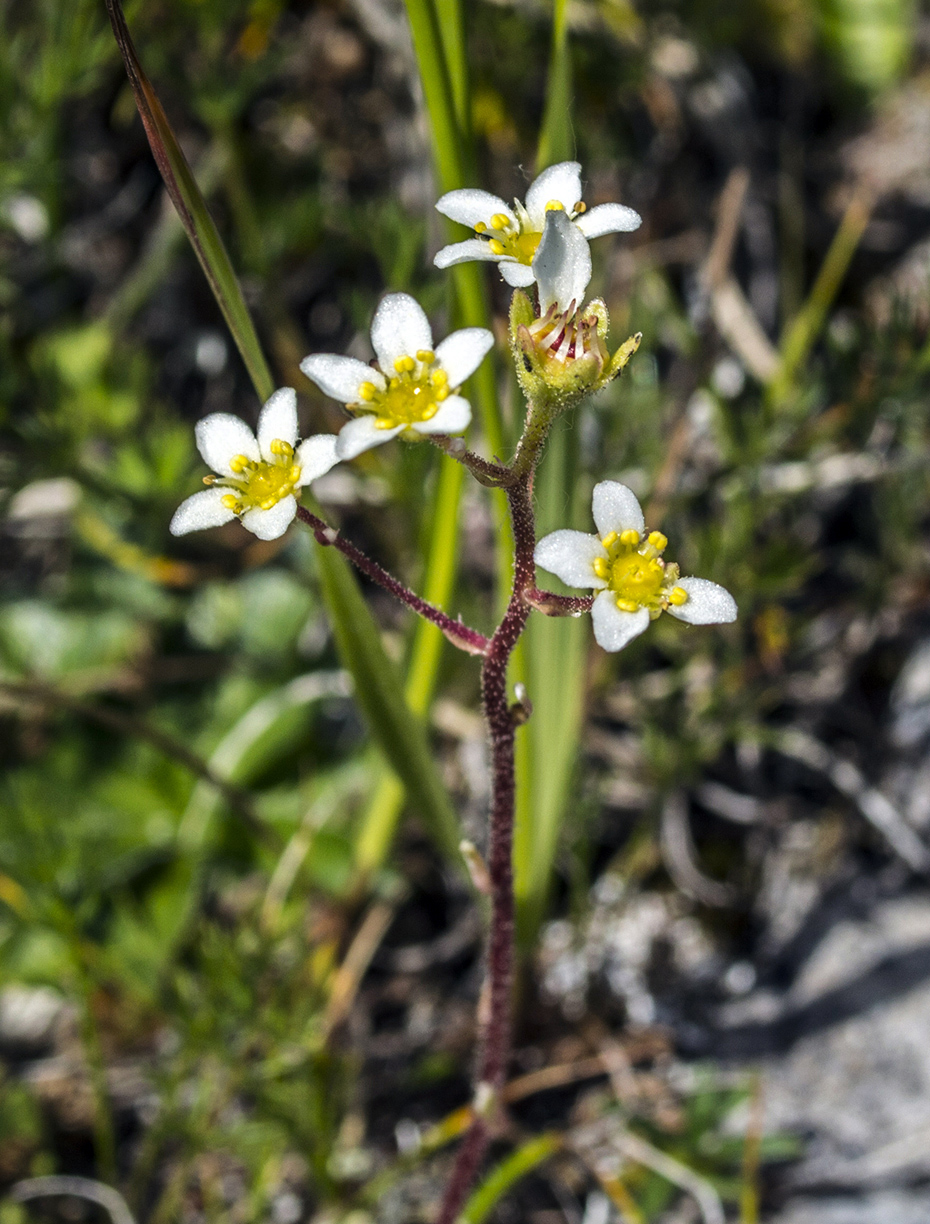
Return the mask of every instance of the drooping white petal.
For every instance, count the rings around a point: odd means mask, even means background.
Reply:
[[[709,580],[693,577],[684,577],[676,584],[685,590],[689,597],[685,603],[678,606],[670,604],[667,609],[670,614],[683,621],[696,625],[730,623],[737,619],[737,606],[731,594],[723,587]]]
[[[173,535],[178,536],[194,531],[223,525],[237,516],[222,503],[222,498],[228,493],[228,489],[221,487],[213,487],[197,493],[188,498],[179,506],[171,520],[169,530]]]
[[[388,441],[397,436],[404,428],[403,424],[388,430],[376,427],[374,415],[366,414],[350,421],[342,429],[337,437],[336,451],[338,458],[343,461],[351,459],[365,451]]]
[[[272,441],[281,440],[292,446],[296,445],[298,432],[296,392],[291,388],[281,388],[274,392],[262,409],[257,428],[257,436],[262,458],[267,462],[273,461],[275,457],[270,448]]]
[[[537,177],[526,193],[525,204],[526,210],[536,229],[542,230],[547,202],[559,201],[567,212],[571,212],[582,197],[582,190],[580,174],[581,166],[576,162],[564,162],[549,167]]]
[[[326,395],[344,404],[359,403],[358,390],[362,383],[370,382],[380,389],[384,388],[385,382],[381,374],[358,359],[332,354],[313,354],[303,359],[299,367],[309,379],[315,382]]]
[[[515,288],[527,288],[535,282],[536,276],[532,266],[502,257],[499,263],[500,274],[506,283]]]
[[[448,376],[450,388],[458,388],[476,370],[494,343],[493,333],[484,328],[473,327],[458,330],[449,336],[438,345],[435,351],[438,363]]]
[[[426,421],[411,426],[416,432],[424,434],[458,434],[464,432],[471,420],[472,413],[469,401],[462,397],[453,395],[448,397],[440,406],[435,416]]]
[[[297,503],[296,498],[290,495],[282,499],[269,509],[250,509],[243,514],[241,520],[243,525],[261,540],[272,540],[278,538],[284,534],[296,515]]]
[[[296,450],[295,461],[301,468],[301,474],[298,483],[298,487],[306,486],[327,472],[340,461],[336,451],[337,434],[321,434],[305,439]]]
[[[433,344],[431,328],[425,313],[413,297],[405,293],[391,293],[382,299],[372,322],[371,339],[381,370],[390,378],[394,373],[394,363],[399,357],[408,356],[414,357],[419,350],[432,350]]]
[[[588,242],[563,210],[553,210],[546,214],[545,227],[532,267],[538,285],[540,312],[544,313],[554,301],[560,311],[567,310],[573,301],[580,307],[593,270]]]
[[[258,442],[251,429],[239,418],[229,413],[212,413],[195,425],[195,438],[198,449],[205,462],[217,473],[229,477],[234,475],[229,461],[235,456],[243,455],[248,459],[258,462],[261,458]]]
[[[457,243],[448,245],[439,250],[434,257],[434,266],[441,270],[460,263],[475,260],[499,262],[505,257],[494,254],[488,241],[478,238],[474,238]]]
[[[616,232],[630,232],[636,230],[642,223],[642,217],[632,209],[618,203],[607,203],[594,207],[576,219],[575,224],[588,239]]]
[[[607,560],[607,553],[597,536],[570,529],[562,529],[543,537],[536,545],[534,556],[537,566],[553,574],[569,587],[603,589],[607,583],[595,574],[593,564],[597,558]]]
[[[605,589],[596,597],[592,609],[592,618],[595,639],[602,648],[611,652],[619,651],[649,626],[650,618],[648,610],[643,607],[634,612],[621,611],[617,606],[615,593]]]
[[[642,534],[645,526],[643,513],[638,500],[633,492],[626,486],[614,481],[604,481],[596,485],[593,492],[592,505],[593,516],[599,533],[602,538],[611,532],[621,533],[625,530],[632,529]]]
[[[496,214],[504,214],[515,225],[516,219],[512,210],[503,199],[491,193],[477,189],[460,189],[444,194],[437,202],[435,206],[438,211],[452,220],[473,228],[478,223],[489,225],[492,217]]]

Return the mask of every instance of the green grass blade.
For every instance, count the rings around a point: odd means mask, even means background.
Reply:
[[[521,1179],[560,1150],[562,1146],[562,1139],[557,1133],[547,1133],[527,1141],[493,1169],[470,1197],[460,1217],[462,1224],[482,1224],[505,1194]]]
[[[106,6],[149,143],[168,192],[208,281],[260,398],[266,400],[274,391],[274,383],[228,255],[199,188],[156,94],[141,65],[130,36],[119,0],[106,0]]]
[[[405,787],[412,806],[442,850],[454,861],[459,858],[457,851],[460,835],[456,815],[436,768],[424,724],[410,709],[404,697],[402,678],[398,669],[387,657],[377,633],[371,633],[370,613],[354,578],[333,549],[321,549],[318,554],[321,584],[333,621],[333,630],[341,656],[351,668],[356,682],[356,699],[387,757]]]
[[[553,13],[553,28],[546,102],[537,153],[537,174],[549,165],[570,159],[573,152],[573,142],[571,122],[571,94],[572,86],[570,53],[567,23],[567,0],[554,0]]]

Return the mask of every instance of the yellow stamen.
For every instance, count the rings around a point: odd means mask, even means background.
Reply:
[[[374,397],[376,393],[376,388],[374,384],[366,381],[361,384],[358,390],[358,395],[359,399],[365,402],[370,402]]]
[[[435,353],[431,350],[423,349],[416,352],[416,357],[419,362],[426,364],[431,364],[435,359]]]
[[[475,232],[480,235],[486,232],[488,227],[486,223],[482,222],[477,222],[474,227]]]
[[[430,381],[433,386],[438,387],[445,386],[448,382],[448,374],[444,369],[440,368],[430,373]]]
[[[668,546],[668,538],[662,533],[658,531],[652,531],[648,537],[648,542],[660,553]]]
[[[504,214],[498,213],[491,217],[491,227],[497,231],[502,231],[510,228],[510,220],[508,216]]]
[[[687,602],[689,597],[687,592],[681,587],[675,587],[669,592],[668,599],[669,603],[676,606],[680,606]]]
[[[608,549],[617,541],[619,537],[617,532],[611,531],[601,541],[604,548]]]
[[[221,503],[225,508],[238,514],[241,509],[241,504],[233,494],[226,494],[221,499]]]
[[[232,457],[229,464],[231,471],[236,474],[240,474],[250,466],[250,462],[246,456],[240,454]]]
[[[593,560],[593,569],[596,576],[605,581],[609,575],[609,565],[606,559],[598,557]]]
[[[395,370],[399,373],[410,373],[414,371],[416,363],[412,357],[408,356],[403,356],[396,359],[394,363]]]
[[[277,456],[285,457],[289,459],[293,457],[294,449],[289,443],[280,439],[274,439],[271,443],[269,448],[271,453]]]
[[[626,529],[621,533],[619,538],[621,543],[627,546],[637,546],[640,540],[640,533],[634,529]]]
[[[582,201],[578,201],[574,206],[573,211],[575,215],[583,214],[586,210],[586,204]]]
[[[492,252],[496,255],[503,255],[505,251],[503,243],[496,239],[491,239],[489,245]]]
[[[547,202],[545,209],[546,212],[551,211],[564,211],[564,206],[561,201],[553,199]]]
[[[631,613],[635,612],[639,609],[639,605],[634,601],[620,597],[618,597],[616,601],[617,608],[622,611]]]

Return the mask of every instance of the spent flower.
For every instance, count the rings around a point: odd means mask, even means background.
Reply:
[[[423,434],[462,434],[471,420],[470,402],[455,392],[477,368],[494,343],[491,331],[474,327],[457,330],[434,348],[431,327],[423,310],[408,293],[392,293],[382,300],[372,321],[371,338],[378,365],[372,367],[355,358],[331,354],[311,354],[301,362],[301,370],[329,396],[344,403],[355,418],[341,429],[336,447],[339,459],[348,459],[402,434],[409,440]]]
[[[535,403],[549,402],[564,408],[604,386],[620,372],[636,350],[641,338],[639,334],[627,340],[611,358],[605,345],[610,321],[605,303],[598,298],[583,306],[584,297],[591,275],[591,260],[587,242],[564,212],[552,209],[546,216],[545,227],[534,265],[537,276],[539,311],[535,311],[527,295],[517,289],[512,298],[510,332],[517,373],[527,397]]]
[[[730,623],[737,618],[737,605],[728,591],[712,581],[694,577],[680,577],[677,564],[664,562],[662,555],[669,541],[660,531],[646,533],[643,513],[635,493],[619,482],[605,481],[594,487],[592,511],[598,535],[572,530],[558,530],[540,539],[535,550],[536,565],[560,578],[568,586],[598,590],[591,609],[595,639],[606,651],[619,651],[665,611],[690,624]]]
[[[564,162],[549,167],[538,176],[527,191],[525,202],[515,200],[512,208],[500,197],[479,189],[460,189],[444,194],[436,204],[437,210],[452,220],[473,228],[477,237],[444,247],[435,256],[434,263],[439,269],[470,260],[483,260],[497,262],[505,282],[516,288],[526,288],[537,280],[537,258],[542,242],[548,212],[561,211],[585,241],[609,233],[634,231],[642,222],[636,211],[618,203],[606,203],[587,210],[582,198],[581,167],[578,162]]]
[[[184,500],[169,523],[174,536],[222,525],[238,517],[246,528],[262,539],[271,540],[283,535],[297,513],[297,491],[330,470],[338,461],[335,435],[315,435],[297,445],[298,431],[295,390],[282,387],[271,396],[262,409],[256,435],[246,423],[232,414],[214,413],[201,420],[195,428],[196,444],[205,462],[218,474],[203,478],[208,488]]]

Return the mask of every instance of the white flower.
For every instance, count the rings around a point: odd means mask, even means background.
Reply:
[[[301,362],[301,370],[330,397],[343,402],[351,413],[358,415],[339,432],[337,447],[338,459],[349,459],[398,435],[461,434],[472,420],[470,403],[454,392],[475,371],[493,344],[493,333],[483,328],[461,328],[434,348],[430,323],[419,304],[406,293],[393,293],[382,299],[372,322],[371,338],[379,368],[374,368],[354,358],[330,354],[311,354]]]
[[[607,651],[619,651],[664,611],[691,624],[729,623],[735,620],[738,610],[731,594],[714,582],[694,577],[679,578],[678,565],[665,563],[661,557],[668,539],[657,530],[646,535],[643,512],[637,499],[629,487],[608,480],[595,486],[593,497],[593,515],[598,532],[597,536],[571,530],[559,530],[539,540],[535,552],[535,563],[571,586],[598,590],[592,609],[595,639]]]
[[[335,435],[315,435],[296,446],[298,435],[296,393],[291,387],[277,390],[262,408],[256,436],[240,418],[226,413],[213,413],[196,424],[195,435],[198,448],[205,462],[219,475],[203,478],[209,488],[186,499],[174,514],[169,528],[175,536],[222,525],[239,516],[244,526],[264,541],[283,536],[298,510],[294,493],[328,471],[338,462]]]
[[[524,205],[515,200],[511,209],[502,198],[478,189],[461,189],[444,194],[436,204],[437,210],[451,219],[474,229],[477,237],[445,247],[436,254],[434,262],[439,269],[470,260],[485,260],[497,262],[504,280],[513,287],[526,288],[537,279],[537,254],[543,236],[547,211],[563,211],[585,240],[615,232],[631,232],[639,227],[641,219],[635,211],[616,202],[599,205],[588,211],[582,201],[581,168],[578,162],[563,162],[545,169],[528,189]]]

